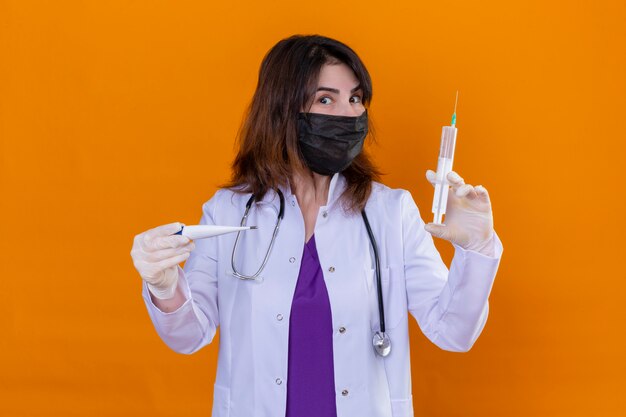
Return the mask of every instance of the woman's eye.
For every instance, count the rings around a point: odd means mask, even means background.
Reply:
[[[356,95],[354,96],[352,96],[350,101],[353,103],[361,103],[362,99],[360,96]]]
[[[323,104],[330,104],[332,100],[331,99],[330,97],[323,97],[319,99],[319,102]]]

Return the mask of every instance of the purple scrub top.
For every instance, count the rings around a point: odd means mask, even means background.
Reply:
[[[333,353],[333,329],[330,303],[315,243],[315,237],[313,236],[304,246],[302,261],[291,309],[289,328],[287,395],[286,417],[337,417],[334,376]]]

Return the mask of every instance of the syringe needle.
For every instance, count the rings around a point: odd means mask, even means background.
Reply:
[[[454,112],[452,117],[451,126],[454,127],[455,127],[456,121],[456,114],[458,99],[458,91],[457,89],[455,101]]]

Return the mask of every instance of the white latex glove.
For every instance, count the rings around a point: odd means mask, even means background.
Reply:
[[[494,256],[495,247],[494,238],[493,217],[489,195],[486,189],[481,184],[475,187],[469,184],[465,184],[463,178],[452,170],[446,177],[452,188],[448,194],[448,198],[444,224],[440,225],[429,223],[425,225],[425,229],[434,236],[444,239],[456,244],[465,249],[479,252],[489,256]],[[431,170],[427,170],[426,175],[427,179],[434,187],[436,179],[436,173]]]
[[[183,235],[173,235],[180,230],[183,224],[176,222],[151,229],[135,236],[131,254],[135,268],[146,283],[151,293],[158,299],[168,299],[174,296],[178,281],[178,274],[177,265],[185,260],[190,256],[190,252],[195,248],[193,241]]]

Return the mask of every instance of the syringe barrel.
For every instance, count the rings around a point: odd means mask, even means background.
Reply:
[[[434,224],[441,224],[443,216],[446,212],[449,184],[446,178],[448,173],[452,171],[457,131],[456,127],[450,126],[444,126],[442,130],[441,142],[436,175],[435,191],[433,201],[432,211],[434,215]]]
[[[440,147],[440,152],[439,156],[446,158],[453,159],[454,155],[455,146],[456,142],[457,128],[452,126],[444,126],[442,130],[441,142]]]

